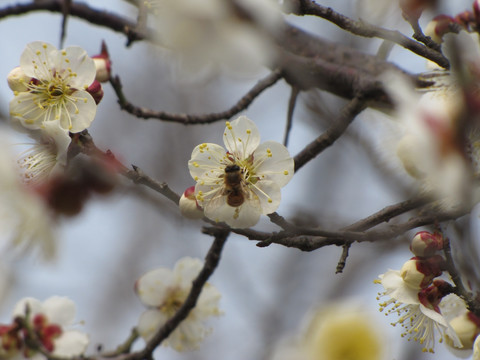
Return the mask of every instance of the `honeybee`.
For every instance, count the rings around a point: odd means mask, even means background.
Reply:
[[[237,207],[243,204],[245,200],[243,185],[242,170],[238,165],[229,165],[225,167],[225,173],[223,177],[224,181],[224,188],[222,194],[227,196],[227,204],[233,207]]]

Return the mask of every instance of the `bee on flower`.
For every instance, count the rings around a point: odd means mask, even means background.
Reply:
[[[94,83],[96,75],[96,67],[94,62],[81,47],[74,46],[58,51],[53,45],[38,41],[28,44],[20,58],[20,66],[12,70],[8,76],[8,83],[15,95],[10,104],[10,115],[28,129],[35,130],[42,129],[47,122],[57,122],[60,127],[73,133],[81,132],[88,127],[95,117],[97,104],[94,98],[89,92],[89,87]]]
[[[285,146],[272,140],[260,144],[260,136],[257,128],[253,121],[242,115],[231,123],[227,122],[223,137],[226,150],[219,145],[211,143],[204,143],[199,145],[193,150],[191,158],[188,164],[191,175],[197,183],[195,189],[195,194],[199,205],[203,207],[205,216],[210,219],[219,222],[224,221],[230,226],[236,228],[242,228],[254,226],[259,220],[261,214],[269,214],[276,211],[280,203],[281,195],[280,189],[288,183],[294,174],[294,162]]]

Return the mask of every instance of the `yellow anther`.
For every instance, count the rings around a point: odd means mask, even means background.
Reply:
[[[47,45],[45,43],[41,46],[45,49],[47,49]]]
[[[247,129],[246,132],[247,134],[251,134],[251,130],[249,129]]]
[[[37,56],[41,55],[41,51],[37,51],[36,54]]]
[[[65,50],[62,50],[61,54],[64,56],[68,55],[67,54]]]
[[[271,198],[269,198],[268,201],[268,203],[272,203],[273,202]]]
[[[284,175],[288,175],[289,173],[286,169],[284,172]]]

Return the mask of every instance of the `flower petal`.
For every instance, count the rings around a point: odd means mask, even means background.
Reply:
[[[72,46],[61,51],[62,61],[61,68],[68,69],[67,74],[74,74],[68,81],[72,88],[83,90],[92,84],[95,79],[96,73],[96,67],[93,59],[89,57],[86,51],[80,47],[76,46]]]
[[[385,289],[388,295],[392,298],[402,303],[409,304],[419,304],[418,291],[415,290],[407,286],[400,275],[400,271],[394,270],[388,270],[383,276],[381,282]]]
[[[245,228],[253,226],[257,224],[260,218],[261,210],[260,202],[257,196],[254,193],[251,199],[245,200],[243,204],[237,207],[233,207],[227,204],[227,196],[221,196],[206,203],[204,208],[205,216],[212,220],[219,222],[224,222],[233,228]]]
[[[31,297],[27,297],[20,300],[15,306],[13,312],[13,316],[25,316],[26,312],[27,306],[31,314],[34,315],[42,312],[42,305],[40,301],[36,299]]]
[[[178,260],[175,265],[173,271],[176,283],[180,284],[181,287],[190,287],[193,280],[197,277],[201,270],[203,266],[203,262],[199,259],[189,257],[185,257]]]
[[[254,185],[249,186],[259,199],[261,208],[261,214],[269,214],[277,210],[280,204],[281,198],[281,193],[280,188],[278,184],[272,181],[266,181],[260,180]]]
[[[224,148],[219,145],[211,143],[204,143],[196,146],[192,152],[191,158],[188,163],[189,170],[192,177],[197,181],[200,179],[211,178],[218,179],[218,175],[224,174],[224,166],[221,165],[226,159],[226,152]]]
[[[63,128],[68,130],[73,133],[77,133],[82,131],[89,127],[91,123],[94,119],[96,114],[97,106],[92,96],[88,92],[81,90],[83,91],[76,91],[70,96],[71,100],[66,103],[65,111],[60,118],[61,123]]]
[[[135,286],[135,290],[143,304],[154,307],[161,306],[165,298],[165,295],[170,287],[175,286],[173,274],[170,269],[162,268],[156,269],[146,273],[138,280]]]
[[[48,43],[38,41],[28,43],[20,58],[20,66],[23,71],[28,77],[32,77],[38,79],[48,79],[53,76],[52,69],[56,64],[52,63],[51,59],[56,57],[58,51],[56,47]]]
[[[153,336],[159,327],[165,323],[168,319],[166,315],[159,311],[154,309],[151,309],[146,311],[140,316],[139,321],[137,326],[137,330],[141,337],[145,339],[145,341],[149,341]]]
[[[56,339],[54,345],[55,345],[53,353],[56,356],[64,358],[69,357],[78,356],[82,354],[86,351],[89,341],[88,335],[78,331],[74,330],[70,330],[62,333],[60,337]]]
[[[238,159],[244,159],[253,153],[260,143],[260,135],[254,122],[245,116],[241,116],[230,123],[228,121],[223,138],[225,146],[230,153],[234,155]]]
[[[290,155],[286,147],[279,143],[274,141],[266,141],[258,146],[254,153],[254,167],[257,175],[262,179],[270,180],[276,183],[280,188],[286,185],[291,179],[294,173],[294,160]]]
[[[46,316],[50,322],[58,325],[65,326],[71,325],[74,322],[76,310],[75,303],[67,297],[53,296],[44,301],[42,305],[43,308],[42,311]]]

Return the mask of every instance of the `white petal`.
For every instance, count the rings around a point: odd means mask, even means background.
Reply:
[[[225,146],[230,153],[234,154],[237,159],[244,159],[253,153],[260,143],[260,135],[254,122],[245,116],[241,116],[229,124],[226,126],[223,138]]]
[[[148,272],[138,279],[135,289],[142,303],[148,306],[156,307],[162,305],[169,290],[173,286],[175,286],[173,274],[170,269],[163,268],[159,268]]]
[[[480,336],[477,336],[474,343],[473,348],[473,360],[480,360]]]
[[[268,214],[272,213],[277,210],[281,200],[281,193],[279,185],[276,182],[259,180],[255,185],[250,185],[250,187],[255,194],[257,195],[260,202],[261,210],[262,214]]]
[[[218,178],[219,175],[224,173],[224,165],[221,164],[226,160],[226,152],[224,148],[219,145],[211,143],[204,143],[206,144],[201,144],[195,147],[192,153],[191,158],[188,163],[191,176],[197,181],[200,179],[207,177],[214,177]]]
[[[40,97],[30,92],[20,92],[10,101],[9,106],[10,115],[14,118],[19,120],[25,128],[36,130],[41,128],[41,124],[45,121],[54,120],[55,116],[54,111],[49,114],[42,108],[38,104]]]
[[[66,297],[54,296],[44,301],[42,305],[44,313],[47,317],[50,322],[59,325],[63,326],[67,326],[72,324],[75,318],[76,308],[75,303],[70,299]]]
[[[61,123],[63,128],[68,130],[73,133],[77,133],[82,131],[89,127],[91,123],[94,119],[96,114],[97,106],[92,96],[87,91],[75,91],[71,96],[75,100],[71,101],[68,101],[66,105],[66,113],[61,115]],[[70,117],[71,127],[68,124],[68,117]]]
[[[33,77],[39,79],[49,79],[53,77],[52,68],[56,65],[51,61],[56,55],[58,51],[54,46],[48,43],[37,41],[27,44],[27,45],[20,58],[20,66],[25,74],[30,77]]]
[[[34,315],[42,312],[42,305],[40,301],[36,299],[31,297],[27,297],[20,300],[15,306],[13,312],[13,316],[25,316],[27,306],[27,304],[31,314]]]
[[[137,327],[138,332],[143,339],[148,342],[155,333],[159,327],[163,325],[168,319],[163,313],[157,310],[152,309],[146,311],[140,316],[139,321]]]
[[[62,69],[71,69],[71,72],[76,74],[76,76],[71,76],[68,82],[74,89],[84,89],[91,85],[95,79],[96,73],[96,69],[94,61],[90,58],[85,50],[77,46],[71,46],[73,47],[68,47],[61,52],[62,59]],[[66,72],[70,74],[70,71]]]
[[[398,301],[405,304],[419,304],[418,291],[414,290],[407,286],[403,280],[400,275],[400,271],[392,270],[388,270],[383,276],[381,281],[388,295]]]
[[[447,327],[447,323],[442,315],[434,310],[426,307],[422,304],[420,304],[420,309],[423,314],[437,323],[445,327]]]
[[[191,287],[192,282],[198,275],[203,267],[203,263],[200,259],[188,257],[185,257],[178,260],[175,265],[173,271],[175,278],[175,282],[181,285],[182,287],[185,286]]]
[[[233,228],[245,228],[253,226],[258,223],[261,213],[261,207],[257,196],[250,200],[246,200],[241,206],[237,207],[229,206],[226,202],[226,196],[222,196],[218,199],[222,202],[211,201],[206,204],[204,209],[206,217],[218,222],[225,222]]]
[[[59,337],[55,340],[54,344],[54,348],[53,355],[60,357],[68,357],[79,356],[85,352],[89,343],[89,339],[87,335],[81,332],[74,330],[66,331]]]
[[[294,172],[294,160],[290,155],[286,147],[279,143],[274,141],[268,141],[259,145],[254,154],[254,166],[256,174],[262,179],[270,180],[278,184],[279,188],[284,186],[292,179]]]

